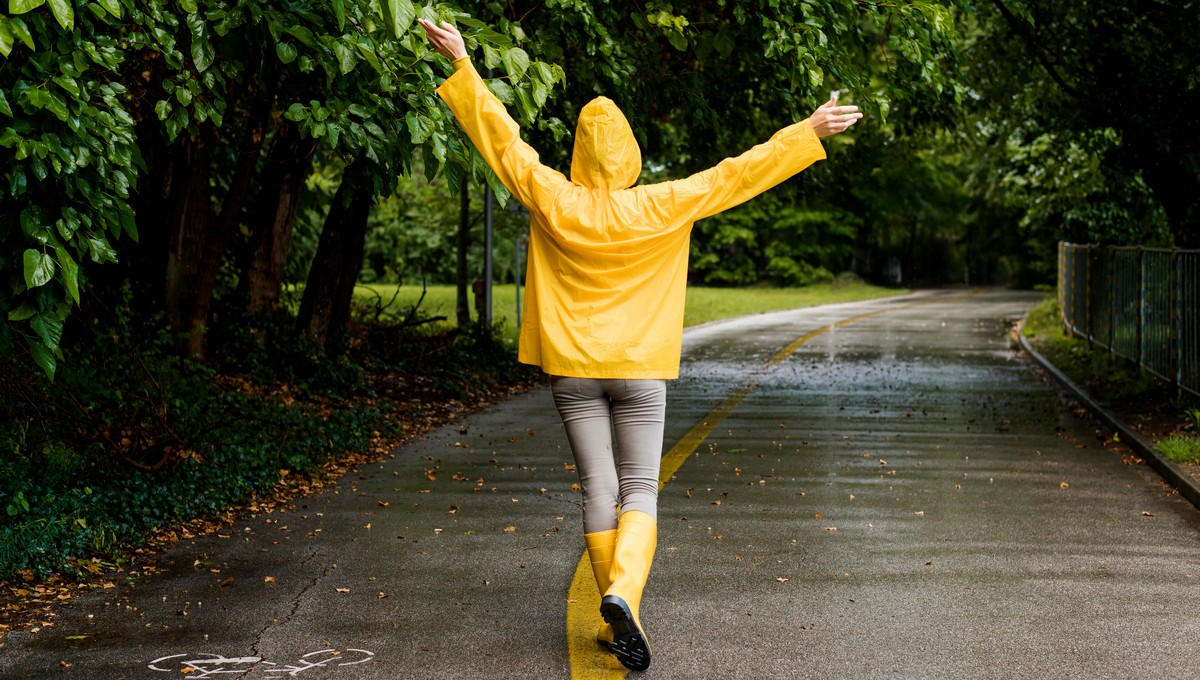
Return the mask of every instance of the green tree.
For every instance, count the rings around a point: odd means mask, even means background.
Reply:
[[[1200,143],[1192,130],[1195,110],[1200,103],[1200,83],[1195,76],[1200,50],[1193,38],[1200,27],[1200,13],[1184,2],[1071,2],[1060,0],[994,0],[980,4],[980,26],[966,50],[970,74],[978,93],[972,107],[981,135],[978,156],[990,158],[990,183],[998,202],[1018,203],[1026,236],[1048,243],[1060,239],[1121,243],[1200,247]]]
[[[452,184],[487,174],[455,127],[446,120],[434,91],[447,67],[429,51],[414,18],[453,18],[473,28],[470,41],[495,53],[505,71],[491,84],[515,102],[523,117],[531,119],[562,72],[527,57],[508,34],[496,32],[446,6],[418,7],[409,0],[358,0],[265,5],[244,0],[104,0],[97,2],[15,0],[0,21],[0,52],[6,60],[0,79],[0,146],[13,152],[5,164],[0,229],[7,254],[0,261],[8,287],[0,301],[10,322],[3,332],[21,334],[32,357],[49,376],[54,374],[65,318],[83,301],[84,261],[111,265],[122,252],[126,275],[139,281],[145,308],[164,310],[183,352],[199,357],[222,262],[240,224],[250,233],[241,276],[252,310],[269,309],[278,297],[291,231],[314,154],[331,154],[356,171],[345,195],[368,203],[389,192],[417,154],[431,175],[448,166]],[[315,278],[306,290],[339,298],[348,295],[340,278]],[[326,228],[354,232],[363,217],[339,214]],[[300,325],[322,336],[339,327],[309,319]]]

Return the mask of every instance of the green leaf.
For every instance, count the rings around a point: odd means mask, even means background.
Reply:
[[[0,114],[3,114],[9,117],[13,116],[11,108],[6,96],[3,90],[0,90]]]
[[[21,40],[26,46],[26,47],[32,51],[36,49],[35,43],[32,34],[24,21],[18,17],[10,17],[8,20],[11,29],[15,36]]]
[[[880,112],[880,119],[881,123],[886,123],[887,116],[890,111],[890,102],[887,98],[880,96],[876,102]]]
[[[70,0],[48,0],[50,7],[55,18],[65,31],[73,31],[74,13],[74,9]]]
[[[296,25],[285,29],[285,32],[297,38],[301,43],[310,48],[315,48],[317,44],[316,39],[312,31],[305,27]]]
[[[416,10],[411,0],[386,0],[388,9],[389,17],[388,25],[394,38],[407,32],[415,20],[417,15]]]
[[[211,42],[208,38],[209,33],[207,22],[197,14],[191,14],[185,19],[191,31],[192,38],[190,50],[194,65],[198,72],[204,72],[213,62],[215,58],[215,51]]]
[[[53,380],[56,370],[56,360],[54,354],[40,342],[30,337],[27,341],[31,354],[36,364],[44,370],[48,380]]]
[[[432,121],[428,118],[417,114],[414,112],[409,112],[406,116],[405,120],[410,133],[411,142],[415,145],[419,145],[426,141],[433,132],[434,128]]]
[[[69,110],[67,106],[66,100],[55,93],[47,91],[43,96],[43,102],[46,108],[58,117],[61,121],[66,122],[70,116]]]
[[[502,59],[506,72],[510,78],[517,79],[524,75],[528,68],[530,63],[529,55],[522,49],[514,47],[502,53]]]
[[[81,89],[76,79],[69,76],[64,75],[62,76],[53,77],[53,81],[74,97],[79,98],[81,94]]]
[[[357,61],[354,51],[347,45],[340,41],[335,44],[335,51],[338,59],[339,69],[342,75],[350,73],[354,68]]]
[[[8,58],[14,45],[15,37],[11,31],[6,17],[0,17],[0,54]]]
[[[668,42],[678,51],[686,51],[688,46],[687,40],[683,33],[678,31],[673,31],[667,34]]]
[[[490,80],[486,82],[489,89],[503,104],[510,105],[515,104],[516,98],[513,88],[506,83],[500,80]]]
[[[473,36],[482,43],[489,43],[501,48],[509,48],[513,47],[512,40],[507,36],[490,29],[486,29],[478,32]]]
[[[120,19],[122,10],[118,0],[96,0],[99,4],[113,16]]]
[[[8,317],[9,321],[23,321],[33,317],[37,312],[36,307],[29,302],[26,302],[19,307],[9,312]]]
[[[332,0],[332,4],[339,31],[345,31],[345,5],[344,0]]]
[[[502,63],[500,51],[491,45],[485,44],[483,45],[484,57],[484,67],[491,69],[498,68]]]
[[[161,100],[156,103],[154,110],[156,115],[160,121],[166,120],[171,115],[172,107],[168,100]]]
[[[372,67],[378,73],[383,74],[384,70],[377,56],[374,44],[371,39],[365,36],[360,36],[356,42],[357,48],[364,58]]]
[[[55,271],[53,258],[49,254],[33,249],[27,249],[24,253],[24,276],[26,284],[29,288],[35,288],[44,285],[52,279]]]
[[[76,305],[80,305],[80,297],[78,283],[79,267],[64,248],[56,248],[57,260],[63,272],[63,281],[68,293],[74,301]]]
[[[532,94],[528,88],[522,87],[514,88],[517,96],[517,107],[523,122],[527,124],[533,121],[536,117],[538,110],[533,101]]]
[[[27,189],[27,178],[23,170],[19,168],[14,168],[12,180],[10,187],[10,194],[14,197],[19,197],[23,195]]]
[[[294,45],[285,42],[281,42],[276,45],[276,52],[278,57],[282,63],[287,64],[293,62],[298,56],[298,50]]]
[[[178,5],[185,13],[194,14],[198,12],[199,10],[195,0],[179,0]]]
[[[26,13],[44,4],[46,0],[9,0],[9,13],[14,15]]]
[[[306,120],[310,117],[310,111],[301,103],[297,102],[292,104],[287,110],[284,115],[285,119],[295,122]]]
[[[30,321],[30,325],[40,338],[46,347],[53,350],[59,347],[63,330],[63,320],[51,314],[45,313],[40,313]]]
[[[89,238],[88,241],[91,259],[95,262],[101,264],[108,262],[117,262],[117,257],[116,252],[110,247],[108,243],[102,240],[94,238]]]

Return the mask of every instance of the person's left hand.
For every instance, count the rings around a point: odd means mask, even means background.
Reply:
[[[456,28],[447,22],[443,21],[440,27],[422,18],[418,18],[418,22],[424,29],[429,43],[438,53],[452,61],[468,56],[462,36]]]
[[[808,120],[818,137],[826,137],[843,132],[864,116],[856,106],[836,106],[837,98],[835,93],[828,102],[822,105],[812,114]]]

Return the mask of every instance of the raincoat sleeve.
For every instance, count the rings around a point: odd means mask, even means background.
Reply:
[[[468,135],[477,150],[507,188],[529,211],[538,210],[552,204],[554,194],[568,182],[562,174],[540,163],[538,153],[521,139],[518,125],[498,99],[492,94],[471,64],[455,62],[455,71],[437,90]]]
[[[818,138],[808,121],[801,121],[779,131],[768,141],[755,146],[740,156],[725,159],[712,168],[683,179],[655,185],[655,203],[669,211],[673,221],[685,220],[689,223],[734,207],[779,184],[827,156]]]

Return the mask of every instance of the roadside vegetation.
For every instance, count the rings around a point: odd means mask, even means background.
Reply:
[[[1144,436],[1168,459],[1188,466],[1193,475],[1200,477],[1200,401],[1186,394],[1180,395],[1164,381],[1127,360],[1092,345],[1085,340],[1065,333],[1059,316],[1057,299],[1052,295],[1037,305],[1029,314],[1023,331],[1040,353],[1130,427]]]

